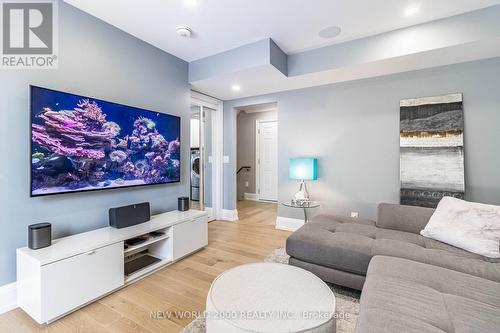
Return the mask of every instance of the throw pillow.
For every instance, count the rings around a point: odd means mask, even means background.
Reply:
[[[500,258],[500,206],[489,205],[471,202],[466,201],[450,197],[443,197],[439,203],[434,213],[425,228],[420,232],[422,236],[434,239],[468,251],[474,253],[491,258]]]

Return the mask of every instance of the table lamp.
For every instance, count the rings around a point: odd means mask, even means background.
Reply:
[[[299,190],[294,196],[294,200],[297,202],[308,202],[310,199],[305,180],[317,180],[317,158],[291,158],[289,161],[289,179],[301,181]]]

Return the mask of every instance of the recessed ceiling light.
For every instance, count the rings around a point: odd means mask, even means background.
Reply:
[[[198,1],[196,0],[184,0],[185,5],[189,7],[195,7],[197,5]]]
[[[322,38],[333,38],[338,36],[341,32],[341,28],[337,26],[329,26],[319,31],[318,35]]]
[[[409,17],[412,16],[416,15],[420,10],[420,6],[416,5],[412,5],[414,6],[407,7],[404,12],[405,16]]]
[[[241,87],[238,85],[236,84],[231,87],[231,88],[233,92],[237,92],[241,90]]]
[[[192,30],[188,27],[184,26],[179,26],[181,27],[177,27],[177,32],[179,36],[186,38],[190,38],[192,34]]]

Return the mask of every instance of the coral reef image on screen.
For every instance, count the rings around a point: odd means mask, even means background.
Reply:
[[[122,105],[32,86],[31,91],[31,192],[32,196],[71,192],[175,182],[180,181],[180,117],[173,116]]]

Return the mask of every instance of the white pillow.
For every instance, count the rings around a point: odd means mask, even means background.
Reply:
[[[489,205],[470,202],[450,197],[443,197],[434,212],[424,230],[420,232],[422,236],[434,239],[468,251],[474,253],[491,258],[500,258],[500,206]]]

